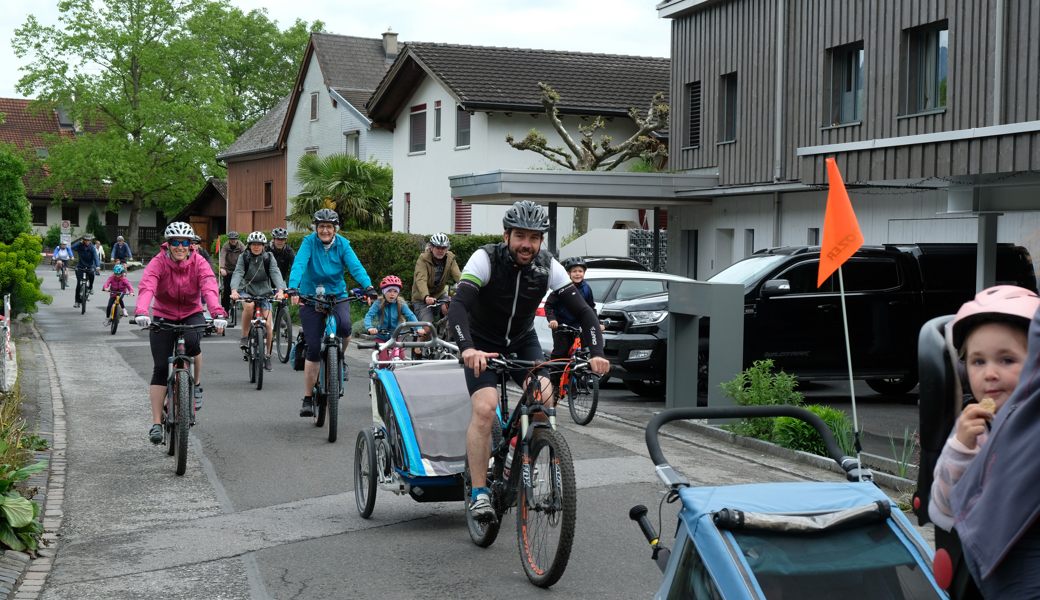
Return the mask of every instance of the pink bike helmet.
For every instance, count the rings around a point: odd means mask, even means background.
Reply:
[[[1040,308],[1040,297],[1035,293],[1021,287],[1009,285],[999,285],[987,289],[977,294],[974,299],[962,305],[955,317],[952,330],[954,347],[959,351],[969,333],[978,325],[989,322],[1004,322],[1027,329],[1031,320]]]
[[[403,286],[402,282],[399,277],[392,275],[388,275],[381,281],[380,288],[381,291],[389,287],[396,287],[400,290]]]

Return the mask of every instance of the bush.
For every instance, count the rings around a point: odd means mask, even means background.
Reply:
[[[92,233],[97,240],[101,242],[104,247],[111,246],[107,235],[107,230],[101,222],[100,213],[95,205],[89,214],[85,232]]]
[[[821,436],[811,425],[799,419],[792,417],[778,417],[776,421],[773,432],[773,441],[781,446],[822,456],[828,456]],[[844,412],[824,405],[812,405],[803,407],[822,418],[834,435],[843,453],[848,456],[855,456],[854,441],[852,426]]]
[[[22,233],[29,233],[31,229],[31,212],[25,194],[25,188],[22,182],[22,178],[27,172],[26,164],[17,154],[15,149],[8,144],[0,143],[0,216],[0,242],[11,243]]]
[[[350,242],[353,250],[366,270],[374,285],[378,286],[379,281],[387,275],[393,274],[401,278],[403,285],[403,296],[410,301],[415,266],[429,236],[396,232],[375,232],[363,230],[338,232]],[[452,249],[461,270],[474,251],[486,244],[501,241],[502,235],[448,235]],[[299,251],[303,238],[311,232],[290,232],[287,242],[294,250]],[[347,272],[346,279],[348,289],[359,286]],[[227,234],[219,236],[221,247],[227,243]],[[264,231],[265,235],[271,240],[271,231]],[[239,232],[242,237],[243,242],[248,233]],[[216,251],[216,240],[211,249]],[[214,253],[214,261],[218,260]]]
[[[731,381],[720,385],[727,396],[733,398],[736,404],[740,406],[785,405],[801,405],[803,396],[795,390],[797,382],[794,377],[783,372],[773,373],[773,360],[758,361]],[[772,436],[775,418],[763,418],[743,419],[738,423],[731,424],[725,428],[739,435],[769,440]]]
[[[59,224],[54,223],[47,231],[43,239],[43,246],[50,248],[57,248],[60,243],[61,230]]]
[[[12,316],[24,313],[36,313],[38,301],[49,305],[52,301],[52,297],[41,293],[40,288],[42,280],[36,277],[34,271],[41,261],[42,242],[40,237],[22,233],[10,244],[0,243],[0,296],[11,293]]]
[[[24,481],[31,475],[45,468],[46,462],[33,462],[34,458],[32,452],[36,449],[46,449],[46,443],[34,434],[25,434],[27,428],[20,416],[20,404],[23,398],[16,392],[0,394],[0,474],[0,542],[15,550],[37,550],[39,537],[44,532],[41,524],[35,520],[39,514],[39,505],[31,500],[36,491],[26,488]]]

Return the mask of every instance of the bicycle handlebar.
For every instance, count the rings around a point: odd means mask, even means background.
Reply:
[[[262,296],[244,295],[239,294],[239,302],[249,303],[253,303],[258,301],[275,302],[275,295],[264,295]]]
[[[211,323],[199,324],[175,324],[157,320],[147,327],[141,328],[144,329],[159,331],[165,330],[170,331],[183,331],[200,329],[216,329]],[[131,323],[136,324],[136,316],[131,319]]]
[[[565,324],[559,323],[556,328],[556,331],[563,333],[572,333],[579,334],[584,330],[580,327],[576,328]]]
[[[828,455],[841,467],[849,481],[872,481],[872,475],[869,470],[862,467],[856,458],[844,455],[829,427],[819,416],[803,408],[787,405],[776,405],[772,406],[743,406],[680,408],[666,410],[656,414],[646,426],[645,440],[651,458],[654,462],[659,479],[668,487],[673,488],[689,486],[689,481],[678,475],[664,456],[658,438],[658,430],[665,424],[676,420],[695,419],[744,418],[775,417],[785,416],[799,419],[810,425],[821,435]]]

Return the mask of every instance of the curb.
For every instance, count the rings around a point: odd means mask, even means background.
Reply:
[[[34,499],[41,507],[40,517],[45,530],[37,556],[34,560],[27,553],[6,550],[0,558],[0,596],[21,600],[34,600],[40,597],[47,577],[52,569],[62,518],[66,468],[67,431],[63,398],[56,369],[49,348],[33,324],[32,334],[41,346],[50,386],[49,411],[41,397],[40,406],[40,434],[49,438],[50,450],[33,453],[36,460],[48,460],[48,468],[30,477],[26,482],[27,486],[39,488]],[[46,431],[47,427],[51,429],[50,436]]]

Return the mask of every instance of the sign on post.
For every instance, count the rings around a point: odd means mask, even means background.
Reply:
[[[60,237],[60,242],[66,244],[66,245],[70,245],[72,240],[72,235],[70,234],[61,234]]]
[[[61,234],[71,234],[71,225],[70,221],[66,220],[62,220],[60,226],[61,224]]]

